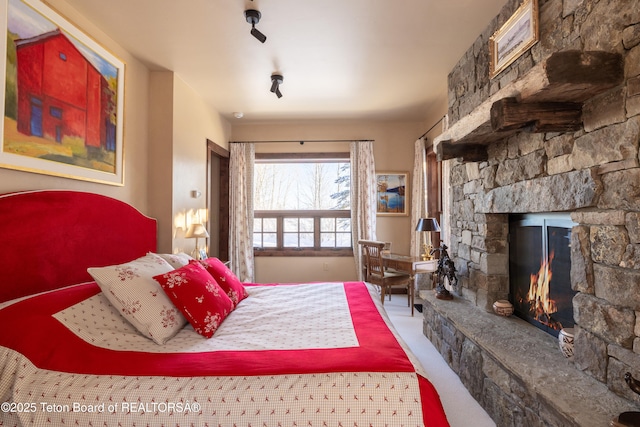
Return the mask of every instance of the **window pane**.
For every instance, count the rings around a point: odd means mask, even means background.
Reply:
[[[336,222],[334,218],[322,218],[321,221],[321,230],[322,232],[326,232],[335,231],[335,226]]]
[[[50,115],[58,119],[62,119],[62,109],[55,107],[51,106],[50,109]]]
[[[254,232],[258,232],[262,231],[262,219],[258,218],[254,218],[254,221],[253,226]],[[254,240],[255,242],[255,239]]]
[[[300,218],[299,227],[300,225],[300,231],[311,232],[313,232],[314,228],[314,219],[312,218]]]
[[[298,218],[285,218],[284,221],[284,232],[297,232],[298,230]]]
[[[339,247],[351,247],[352,242],[351,241],[351,233],[337,233],[336,238],[337,239],[336,246]]]
[[[300,247],[313,247],[314,245],[314,234],[312,233],[300,233]]]
[[[267,232],[277,232],[277,222],[276,218],[264,218],[263,221],[263,230]]]
[[[253,233],[253,247],[262,247],[262,234],[260,233]]]
[[[264,233],[263,236],[263,247],[268,248],[277,247],[277,234],[275,233]]]
[[[298,233],[284,233],[284,247],[298,247]]]
[[[351,231],[351,219],[349,218],[338,218],[336,219],[337,223],[337,230],[342,231]]]
[[[350,163],[343,161],[312,161],[264,162],[256,161],[254,168],[254,210],[319,210],[350,209]]]
[[[333,233],[322,233],[321,236],[321,247],[335,247],[336,245],[335,238],[335,234]]]

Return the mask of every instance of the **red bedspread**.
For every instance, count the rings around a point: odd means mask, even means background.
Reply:
[[[345,283],[344,287],[359,345],[355,347],[321,349],[287,350],[189,352],[171,354],[136,351],[116,351],[94,346],[80,338],[51,315],[101,292],[93,282],[85,285],[63,289],[24,300],[0,310],[0,345],[21,354],[40,370],[89,375],[171,377],[258,377],[336,373],[415,373],[416,369],[381,315],[366,286],[361,283]],[[448,426],[437,392],[427,380],[418,375],[421,405],[423,409],[423,426]],[[301,300],[290,304],[304,304]]]

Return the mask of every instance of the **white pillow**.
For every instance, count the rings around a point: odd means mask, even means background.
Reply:
[[[188,264],[193,258],[189,255],[185,253],[179,253],[175,254],[154,254],[159,256],[169,263],[174,269],[178,269]]]
[[[153,276],[173,271],[173,267],[160,257],[149,252],[143,257],[127,263],[99,268],[89,268],[88,271],[95,280],[106,297],[117,310],[141,333],[159,344],[163,344],[171,338],[184,327],[187,321],[166,295],[159,284],[153,280]]]

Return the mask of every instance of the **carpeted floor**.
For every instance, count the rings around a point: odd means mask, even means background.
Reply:
[[[394,326],[402,338],[416,355],[427,372],[427,377],[437,389],[441,399],[451,427],[495,427],[495,424],[484,410],[471,396],[458,377],[450,368],[435,348],[423,333],[422,314],[416,310],[413,317],[407,303],[406,296],[398,295],[393,295],[391,301],[385,301],[385,308]]]

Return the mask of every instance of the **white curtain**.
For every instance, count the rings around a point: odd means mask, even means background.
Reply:
[[[375,165],[373,151],[373,141],[355,141],[350,143],[351,177],[351,211],[352,237],[356,270],[359,280],[363,280],[362,273],[362,254],[358,243],[359,239],[376,240],[376,188]]]
[[[426,217],[426,138],[420,138],[415,142],[414,149],[414,159],[413,174],[410,224],[411,228],[411,238],[410,255],[416,257],[422,253],[421,249],[422,233],[414,231],[420,218]]]
[[[230,209],[229,252],[232,269],[242,282],[254,282],[253,230],[253,178],[255,155],[255,148],[253,143],[232,143],[230,147]]]

